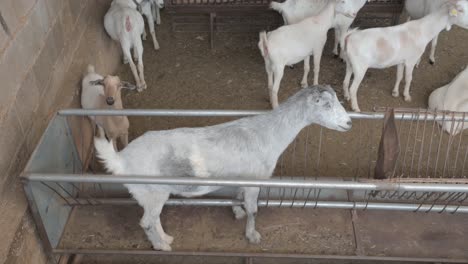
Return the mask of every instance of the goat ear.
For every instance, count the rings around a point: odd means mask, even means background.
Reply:
[[[449,13],[451,17],[456,17],[458,16],[458,12],[457,8],[453,7],[450,8],[450,13]]]
[[[99,80],[90,81],[89,84],[92,85],[102,85],[102,86],[104,85],[104,81],[103,79],[99,79]]]
[[[322,97],[331,98],[333,97],[333,93],[330,91],[333,91],[333,89],[330,85],[326,85],[325,87],[329,90],[325,90],[321,91],[320,96]]]
[[[458,5],[459,4],[458,0],[450,0],[447,2],[449,9],[449,15],[452,17],[456,17],[458,16],[460,11],[462,11]]]
[[[124,89],[135,90],[136,88],[136,86],[135,85],[128,82],[122,81],[121,82],[121,88]]]

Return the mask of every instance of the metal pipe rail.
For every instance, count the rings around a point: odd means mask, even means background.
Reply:
[[[58,111],[58,114],[64,116],[96,116],[100,115],[115,116],[123,115],[130,116],[141,116],[164,117],[240,117],[257,115],[269,112],[264,110],[184,110],[180,109],[170,110],[133,109],[114,110],[99,109],[66,109]],[[421,112],[405,113],[395,113],[395,120],[406,120],[404,121],[415,120],[434,121],[449,121],[448,118],[452,121],[459,121],[468,122],[468,113],[440,112],[442,111],[433,112],[425,110],[418,110]],[[348,112],[351,118],[355,119],[372,120],[380,120],[384,118],[384,113],[380,112],[370,112],[364,113]]]
[[[351,181],[347,182],[339,181],[307,180],[267,179],[263,180],[238,178],[234,179],[210,178],[177,177],[173,178],[167,177],[159,177],[128,175],[122,175],[118,176],[114,175],[83,174],[79,175],[73,174],[47,174],[33,173],[22,176],[23,179],[28,181],[43,182],[89,183],[107,183],[130,184],[149,184],[172,185],[220,186],[227,187],[259,187],[282,188],[317,189],[351,190],[370,191],[435,192],[449,192],[468,193],[468,184],[459,184],[409,183],[387,182],[383,181],[379,182],[367,182]]]
[[[289,208],[305,208],[322,209],[320,208],[333,209],[373,210],[392,211],[422,212],[455,213],[468,213],[468,206],[456,205],[413,204],[368,202],[355,202],[333,201],[317,201],[295,200],[258,200],[258,207]],[[167,206],[201,206],[224,207],[240,206],[243,205],[243,201],[228,199],[183,199],[170,199],[164,204]],[[85,206],[108,205],[137,205],[136,201],[132,199],[118,198],[74,198],[66,200],[66,205],[73,206]]]

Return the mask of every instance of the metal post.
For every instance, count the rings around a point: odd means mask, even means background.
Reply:
[[[212,12],[211,14],[210,12],[210,45],[211,49],[214,49],[214,25],[216,17],[216,13]]]

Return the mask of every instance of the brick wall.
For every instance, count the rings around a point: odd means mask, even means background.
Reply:
[[[45,263],[46,259],[42,250],[27,209],[27,204],[18,177],[40,138],[50,118],[57,109],[72,106],[78,106],[78,98],[81,79],[88,63],[94,63],[99,72],[104,74],[113,72],[120,63],[120,52],[118,44],[111,41],[106,34],[102,26],[103,16],[109,5],[110,0],[0,0],[0,166],[0,228],[2,236],[0,242],[0,263]]]

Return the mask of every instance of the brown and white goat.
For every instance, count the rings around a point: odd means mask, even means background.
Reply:
[[[81,104],[83,109],[114,109],[118,110],[123,108],[121,96],[121,89],[128,89],[132,90],[136,89],[136,86],[127,82],[121,81],[119,77],[108,75],[104,77],[96,73],[95,72],[94,66],[90,65],[88,67],[86,76],[82,79],[82,85]],[[113,139],[115,149],[117,150],[117,139],[120,139],[123,148],[128,145],[128,137],[129,121],[126,116],[89,116],[93,124],[98,126],[98,128],[102,128],[109,139]]]

